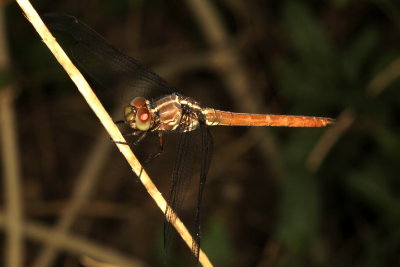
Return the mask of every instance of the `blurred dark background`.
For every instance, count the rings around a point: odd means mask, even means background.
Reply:
[[[400,83],[400,6],[397,1],[295,0],[270,1],[210,0],[163,1],[157,0],[96,1],[70,1],[33,1],[39,14],[51,12],[73,15],[89,25],[113,44],[151,68],[186,95],[194,98],[205,106],[234,111],[333,117],[338,121],[334,126],[320,129],[215,127],[211,129],[214,138],[215,150],[204,197],[203,215],[202,248],[215,266],[400,266],[400,126]],[[163,250],[163,215],[139,182],[69,78],[56,61],[22,13],[15,2],[2,3],[5,28],[1,36],[8,45],[9,67],[2,67],[0,81],[3,87],[13,84],[13,108],[20,177],[20,190],[14,193],[22,199],[19,206],[10,206],[7,182],[3,183],[1,222],[5,242],[9,234],[6,226],[14,209],[19,209],[22,219],[23,266],[90,266],[90,259],[102,255],[141,266],[191,266],[191,253],[178,236],[174,236],[166,256]],[[165,153],[145,167],[164,195],[168,193],[176,136],[172,135],[165,139]],[[191,215],[196,203],[196,184],[187,193],[181,214],[186,225],[191,226]],[[142,159],[157,147],[157,136],[150,136],[134,149]],[[101,88],[93,82],[94,91],[128,104],[121,91]],[[122,119],[122,113],[114,103],[106,103],[116,120]],[[9,257],[11,248],[2,242],[3,258]],[[1,157],[4,170],[8,155],[4,150]]]

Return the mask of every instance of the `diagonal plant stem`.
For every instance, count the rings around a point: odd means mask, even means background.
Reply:
[[[317,144],[310,153],[306,161],[307,166],[311,171],[316,172],[329,152],[342,136],[343,136],[359,115],[356,109],[353,107],[348,106],[343,109],[338,117],[336,125],[335,125],[326,131]],[[399,66],[400,68],[400,58],[397,58],[391,62],[382,70],[373,77],[365,89],[365,93],[367,97],[375,98],[385,90],[392,83],[400,76]]]
[[[136,259],[128,257],[127,256],[108,247],[101,246],[77,235],[61,233],[59,231],[50,229],[38,223],[24,220],[22,231],[26,237],[36,241],[47,243],[59,249],[62,249],[71,253],[80,255],[84,254],[87,256],[100,260],[110,262],[114,264],[120,264],[120,266],[143,266],[145,265]],[[5,228],[6,226],[7,217],[0,209],[0,229]]]
[[[114,123],[89,85],[77,68],[72,63],[45,25],[28,0],[16,0],[24,12],[26,17],[33,26],[50,50],[68,74],[77,87],[78,89],[107,131],[112,139],[116,142],[127,143],[118,128]],[[116,143],[116,145],[127,161],[136,175],[137,175],[147,191],[154,200],[163,213],[166,209],[167,203],[148,175],[146,171],[144,170],[131,150],[129,146]],[[193,239],[187,229],[178,217],[175,222],[171,222],[179,234],[191,250]],[[203,251],[200,251],[199,261],[204,266],[213,266]]]
[[[89,200],[95,184],[100,176],[99,174],[106,160],[111,147],[111,144],[105,134],[100,134],[96,144],[92,149],[84,165],[85,167],[76,179],[76,183],[74,187],[73,193],[65,208],[62,209],[61,215],[54,228],[58,232],[61,234],[67,233],[74,221],[77,215],[82,208]],[[51,266],[57,255],[57,248],[52,244],[46,244],[41,252],[32,266],[37,267]]]
[[[7,237],[5,263],[6,266],[15,267],[23,266],[22,264],[24,256],[22,226],[23,214],[22,205],[20,168],[18,148],[15,111],[13,106],[16,88],[12,84],[0,89],[0,130],[3,166],[3,171],[5,203],[7,214],[7,219],[5,225]],[[3,8],[0,11],[0,65],[1,71],[6,71],[9,65],[7,46],[4,27],[4,19]]]
[[[348,107],[343,110],[338,117],[336,124],[331,127],[326,131],[324,133],[316,144],[310,152],[306,160],[306,165],[309,170],[313,172],[317,172],[328,154],[334,146],[338,141],[341,136],[345,133],[354,122],[356,117],[355,112],[352,108]]]
[[[6,224],[7,246],[6,266],[15,267],[24,266],[22,265],[23,253],[23,243],[22,226],[23,214],[21,200],[21,190],[20,171],[17,141],[16,138],[15,112],[13,108],[14,90],[11,86],[0,91],[0,129],[3,164],[4,193],[5,197],[7,216]]]

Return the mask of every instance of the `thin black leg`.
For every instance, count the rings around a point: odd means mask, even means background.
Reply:
[[[158,150],[154,153],[150,154],[150,155],[144,162],[145,165],[149,163],[158,157],[163,153],[163,139],[162,132],[158,132],[159,140],[159,145]]]
[[[162,133],[160,132],[158,132],[159,140],[159,146],[157,152],[153,153],[146,159],[142,165],[142,166],[141,170],[139,174],[139,178],[140,178],[143,171],[145,165],[146,165],[162,154],[163,150],[163,142]]]
[[[135,131],[130,133],[124,134],[123,135],[124,137],[131,136],[138,136],[138,139],[136,141],[132,142],[127,142],[113,141],[114,143],[121,144],[129,145],[131,144],[136,145],[142,141],[146,136],[147,132],[137,131]]]

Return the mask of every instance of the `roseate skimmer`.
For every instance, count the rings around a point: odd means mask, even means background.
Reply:
[[[94,79],[105,87],[112,88],[122,86],[130,90],[134,97],[124,109],[124,122],[133,129],[133,135],[138,137],[137,143],[144,138],[147,133],[154,132],[158,133],[160,141],[159,155],[162,151],[162,134],[175,131],[180,133],[177,146],[176,156],[174,161],[168,202],[169,206],[165,211],[164,238],[165,246],[171,229],[171,224],[176,218],[171,211],[178,212],[183,200],[184,194],[191,180],[196,159],[196,156],[200,155],[200,172],[197,205],[194,222],[194,235],[193,250],[198,261],[201,232],[200,223],[200,212],[203,193],[212,156],[213,142],[208,126],[276,126],[299,127],[323,127],[334,122],[331,118],[317,117],[237,113],[202,107],[198,102],[177,92],[175,88],[169,85],[160,77],[110,44],[102,37],[88,26],[71,16],[50,14],[45,17],[46,23],[51,29],[64,32],[75,40],[70,53],[79,66]]]

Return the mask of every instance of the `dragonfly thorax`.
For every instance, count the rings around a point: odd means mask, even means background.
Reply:
[[[194,130],[198,127],[199,123],[199,119],[198,117],[201,112],[201,108],[196,101],[182,96],[177,94],[172,94],[161,98],[154,102],[154,112],[156,120],[155,126],[154,130],[165,131],[176,131],[185,132]]]

